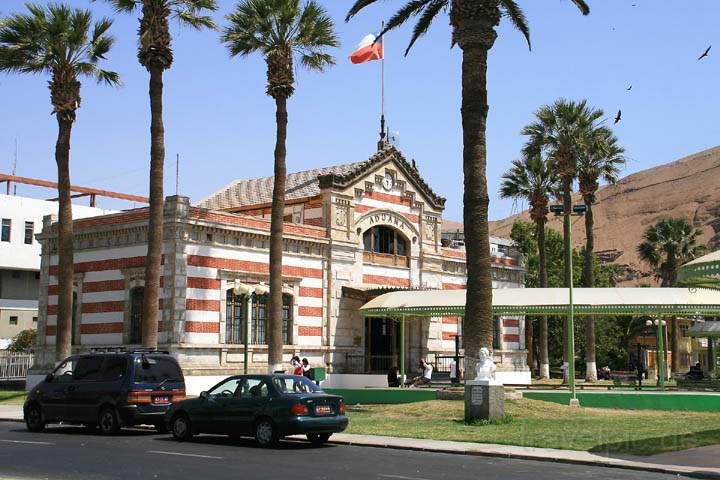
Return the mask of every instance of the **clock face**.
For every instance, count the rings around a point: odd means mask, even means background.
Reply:
[[[393,176],[389,173],[386,173],[383,179],[382,184],[384,189],[388,191],[392,189],[394,185],[394,180]]]

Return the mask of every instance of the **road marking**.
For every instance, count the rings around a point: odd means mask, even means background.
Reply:
[[[408,476],[394,475],[379,474],[376,476],[383,478],[389,478],[401,480],[428,480],[428,479],[417,477],[410,477]]]
[[[151,450],[146,452],[148,453],[161,454],[168,455],[183,456],[199,458],[214,459],[220,460],[225,457],[210,456],[206,455],[192,454],[180,453],[176,452],[160,451]]]
[[[55,445],[54,443],[37,441],[28,441],[12,440],[0,439],[0,442],[10,443],[23,444],[45,445]]]

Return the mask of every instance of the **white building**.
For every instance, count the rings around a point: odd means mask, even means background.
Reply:
[[[4,348],[16,334],[24,330],[36,328],[38,319],[38,304],[41,255],[41,244],[35,238],[35,234],[42,232],[43,216],[58,213],[58,202],[11,195],[0,195],[0,348]],[[93,216],[108,214],[114,211],[73,204],[73,217],[77,219]]]

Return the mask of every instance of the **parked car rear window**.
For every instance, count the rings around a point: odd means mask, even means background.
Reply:
[[[140,358],[136,362],[134,380],[138,383],[159,383],[165,380],[169,382],[179,382],[183,381],[182,373],[178,365],[174,359],[166,356],[146,356],[149,361],[143,362]]]
[[[122,378],[125,373],[127,365],[127,362],[125,358],[121,356],[117,357],[109,357],[105,359],[103,375],[103,380],[108,381],[113,381]]]
[[[98,356],[94,356],[92,357],[81,357],[77,362],[74,370],[73,377],[74,381],[95,381],[101,379],[101,370],[103,358]]]
[[[274,377],[273,382],[278,392],[286,394],[300,394],[305,393],[320,392],[321,390],[318,386],[306,378],[304,377],[294,377],[288,378]]]

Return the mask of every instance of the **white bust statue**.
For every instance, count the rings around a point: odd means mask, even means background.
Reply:
[[[497,380],[495,379],[496,366],[490,357],[490,353],[488,349],[483,346],[479,351],[478,362],[475,367],[476,375],[475,380],[493,381]]]

